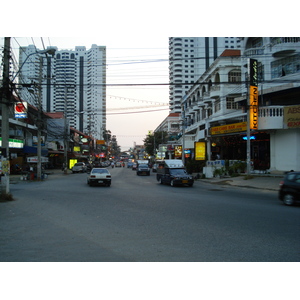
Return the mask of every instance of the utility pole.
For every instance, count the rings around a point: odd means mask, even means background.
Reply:
[[[7,194],[10,192],[9,185],[9,111],[10,99],[11,95],[9,91],[9,69],[10,63],[9,65],[10,57],[10,37],[5,37],[4,52],[3,59],[4,63],[3,68],[3,85],[1,93],[2,95],[2,120],[1,133],[2,141],[1,152],[2,171],[5,176],[2,176],[1,187],[2,192]]]
[[[37,180],[41,180],[42,176],[42,169],[41,156],[42,158],[41,151],[41,144],[42,116],[42,74],[43,62],[43,58],[39,56],[39,74],[38,93],[38,111],[37,130],[37,176]]]
[[[68,151],[69,141],[68,143],[69,137],[69,132],[67,116],[67,102],[68,98],[67,96],[68,88],[66,84],[65,86],[65,94],[64,113],[64,174],[68,174]]]

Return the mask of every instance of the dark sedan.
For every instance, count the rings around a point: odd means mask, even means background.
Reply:
[[[293,205],[297,202],[300,201],[300,172],[290,172],[285,175],[284,179],[280,183],[279,195],[279,199],[286,205]]]

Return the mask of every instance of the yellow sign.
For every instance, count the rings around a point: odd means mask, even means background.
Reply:
[[[287,107],[284,107],[284,124],[289,128],[300,128],[300,106],[291,106]]]
[[[195,160],[205,160],[206,158],[206,142],[195,142]]]
[[[250,99],[249,97],[250,103],[250,108],[249,106],[250,112],[250,121],[249,119],[250,125],[250,129],[258,129],[258,87],[254,86],[250,86]]]
[[[228,124],[220,126],[215,127],[211,127],[210,131],[211,135],[224,134],[238,132],[242,132],[247,130],[247,122],[239,122],[241,123]]]
[[[96,143],[97,145],[101,144],[105,144],[105,140],[96,140]]]
[[[81,148],[80,150],[80,146],[74,146],[73,149],[74,152],[80,152]]]

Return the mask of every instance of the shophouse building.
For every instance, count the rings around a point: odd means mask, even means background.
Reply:
[[[300,169],[300,80],[300,38],[241,38],[241,50],[225,50],[198,79],[182,99],[182,118],[184,123],[185,141],[185,147],[194,150],[194,142],[204,141],[206,145],[206,159],[209,161],[217,158],[223,160],[247,160],[247,129],[250,124],[247,118],[247,111],[255,106],[249,106],[249,59],[253,59],[256,63],[258,98],[256,109],[258,123],[256,128],[250,130],[250,153],[253,171],[284,171]]]

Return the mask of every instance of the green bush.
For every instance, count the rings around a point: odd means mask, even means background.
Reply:
[[[230,166],[228,164],[228,170],[227,170],[229,175],[233,177],[233,174],[245,173],[244,172],[247,167],[247,163],[243,161],[238,161],[240,162],[235,162],[234,164]]]
[[[213,172],[214,177],[221,176],[219,177],[226,175],[226,168],[224,167],[220,167],[222,168],[215,168]]]

